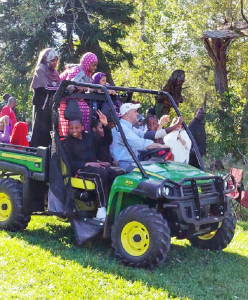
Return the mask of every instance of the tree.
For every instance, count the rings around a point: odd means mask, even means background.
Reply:
[[[106,72],[108,78],[112,83],[111,68],[116,68],[121,62],[126,60],[131,66],[133,57],[129,52],[125,51],[119,41],[125,38],[128,32],[126,27],[135,22],[131,15],[134,9],[134,5],[128,3],[124,4],[121,0],[114,1],[108,0],[90,0],[86,1],[80,0],[8,0],[0,3],[0,36],[1,48],[0,52],[1,66],[2,73],[0,78],[2,90],[9,90],[16,93],[23,99],[27,99],[32,72],[36,62],[38,54],[44,47],[54,47],[58,49],[61,54],[60,70],[64,67],[65,62],[73,63],[78,63],[82,54],[88,51],[95,52],[99,59],[99,70]]]
[[[203,32],[203,42],[208,52],[208,54],[214,66],[215,82],[216,91],[222,96],[228,89],[227,66],[226,67],[227,61],[227,57],[228,51],[231,45],[237,38],[248,35],[248,24],[241,22],[235,22],[226,24],[220,27],[216,30]]]

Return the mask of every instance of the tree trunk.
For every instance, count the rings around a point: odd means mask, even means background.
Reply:
[[[214,68],[215,86],[216,90],[220,95],[221,97],[228,88],[228,83],[226,65],[226,51],[231,41],[231,39],[225,38],[226,39],[218,38],[212,38],[211,41],[211,45],[208,38],[203,38],[203,41],[210,58],[213,64]]]
[[[221,97],[228,88],[228,83],[226,65],[226,50],[231,40],[227,41],[225,41],[221,39],[213,39],[212,42],[212,46],[214,50],[215,54],[217,58],[217,61],[215,61],[214,69],[215,77],[215,87],[217,92],[218,92]]]

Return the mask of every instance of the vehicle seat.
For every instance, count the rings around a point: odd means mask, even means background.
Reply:
[[[86,180],[79,178],[72,177],[71,180],[71,184],[73,188],[83,189],[88,190],[93,190],[95,189],[95,185],[92,181],[88,180]],[[64,181],[66,185],[68,181],[68,171],[65,164],[63,160],[61,158],[61,167],[62,175],[65,176]]]

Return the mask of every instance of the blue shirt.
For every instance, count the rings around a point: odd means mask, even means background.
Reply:
[[[120,123],[125,134],[127,140],[133,151],[136,156],[138,156],[139,152],[140,151],[144,151],[149,146],[154,143],[152,140],[145,139],[143,138],[144,134],[144,132],[134,127],[133,127],[131,123],[127,121],[122,119],[121,118]],[[129,153],[127,148],[125,146],[121,136],[119,132],[118,133],[115,127],[112,129],[113,141],[111,145],[111,150],[112,154],[117,161],[124,161],[133,162],[133,159]]]

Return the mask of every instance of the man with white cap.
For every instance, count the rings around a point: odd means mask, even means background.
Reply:
[[[126,103],[121,106],[120,110],[121,118],[120,122],[125,135],[128,142],[136,156],[138,157],[139,151],[143,151],[148,150],[159,148],[168,148],[168,145],[162,145],[158,143],[155,143],[151,140],[143,138],[144,132],[132,126],[137,122],[138,111],[137,111],[141,104]],[[112,129],[113,138],[113,142],[111,146],[111,151],[114,158],[118,162],[120,167],[125,169],[128,173],[135,167],[131,165],[134,161],[128,150],[125,146],[121,136],[119,132],[117,132],[116,127]]]

